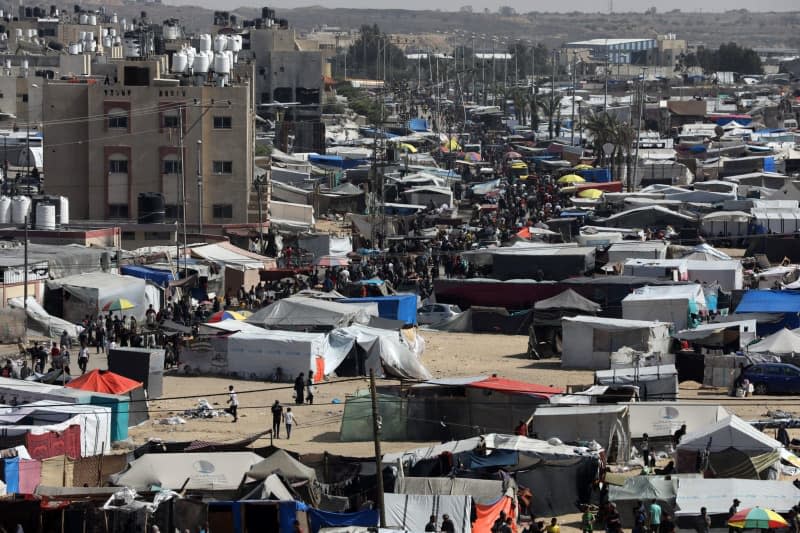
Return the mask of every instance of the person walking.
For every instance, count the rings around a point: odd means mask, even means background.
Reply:
[[[441,533],[455,533],[455,527],[453,522],[450,518],[448,514],[444,514],[443,517],[440,529]]]
[[[237,414],[239,403],[237,394],[234,389],[234,385],[229,385],[228,390],[229,398],[226,402],[230,405],[226,411],[229,412],[234,418],[232,423],[236,423],[238,420],[238,412]]]
[[[738,512],[738,508],[741,502],[737,499],[734,499],[732,505],[729,509],[729,513],[728,520],[729,520]],[[738,528],[734,528],[729,526],[729,533],[736,533]]]
[[[278,400],[275,400],[271,408],[272,418],[272,429],[273,437],[276,439],[280,438],[280,431],[281,421],[283,417],[283,408],[280,404]]]
[[[546,533],[561,533],[560,526],[556,517],[552,517],[550,524],[546,528]]]
[[[89,351],[87,345],[84,343],[82,343],[78,353],[78,365],[81,371],[82,375],[86,373],[89,359]]]
[[[583,512],[581,516],[581,527],[582,533],[592,533],[595,517],[591,511],[589,505],[583,505]]]
[[[659,533],[661,524],[662,509],[656,500],[652,500],[649,509],[650,529],[651,533]]]
[[[437,524],[436,515],[430,515],[429,521],[426,525],[424,529],[425,533],[436,533],[437,529]]]
[[[287,441],[291,436],[291,431],[296,419],[295,418],[291,408],[289,406],[283,416],[284,420],[285,431],[286,429]]]
[[[294,383],[295,396],[295,400],[296,404],[302,405],[304,402],[304,394],[305,384],[304,373],[301,372],[297,377]]]
[[[696,523],[695,528],[697,533],[709,533],[710,531],[711,521],[710,517],[707,513],[706,507],[701,507],[699,516]]]
[[[306,400],[309,405],[313,404],[314,397],[313,392],[313,382],[314,384],[313,377],[314,373],[313,370],[309,370],[308,377],[306,385]]]

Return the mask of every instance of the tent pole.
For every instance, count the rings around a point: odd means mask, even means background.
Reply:
[[[377,485],[377,501],[380,519],[380,528],[386,528],[384,497],[384,488],[382,472],[382,457],[380,439],[380,425],[374,369],[370,369],[370,389],[372,409],[374,447]]]

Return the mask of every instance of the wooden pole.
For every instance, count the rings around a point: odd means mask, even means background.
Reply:
[[[374,448],[376,469],[377,487],[377,502],[380,518],[380,528],[386,528],[384,497],[384,487],[382,473],[382,456],[380,440],[380,427],[375,378],[373,369],[370,369],[370,390],[372,407],[373,429]]]

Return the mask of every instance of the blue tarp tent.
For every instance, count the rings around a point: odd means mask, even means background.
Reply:
[[[371,527],[377,527],[379,519],[379,512],[376,510],[366,510],[353,513],[339,513],[323,511],[311,508],[307,511],[310,524],[311,533],[317,533],[321,528],[332,527],[354,526]]]
[[[784,313],[784,320],[776,324],[758,324],[758,334],[770,333],[786,327],[792,329],[800,327],[800,292],[785,290],[780,291],[770,290],[749,290],[744,293],[739,304],[736,309],[736,314],[753,313]]]
[[[174,280],[172,273],[169,271],[156,269],[138,265],[126,265],[121,267],[121,273],[127,275],[151,281],[156,284],[162,287],[167,287],[170,281]]]
[[[380,318],[395,320],[399,320],[409,325],[416,325],[417,299],[416,295],[390,295],[392,296],[351,298],[340,300],[343,303],[367,303],[374,302],[378,304],[378,310]]]
[[[425,132],[429,129],[428,125],[427,120],[418,118],[408,120],[408,127],[411,131],[416,132]]]
[[[6,486],[6,492],[9,494],[14,494],[19,492],[19,457],[11,457],[5,459],[4,468],[4,479]]]

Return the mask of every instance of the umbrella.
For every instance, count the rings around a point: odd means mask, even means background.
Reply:
[[[408,143],[400,143],[398,146],[399,150],[406,151],[410,153],[417,153],[417,148],[412,145]]]
[[[466,161],[477,162],[482,160],[480,159],[482,159],[480,154],[475,152],[468,152],[464,154],[464,160]]]
[[[345,257],[339,257],[335,256],[325,255],[318,258],[314,260],[314,265],[318,266],[327,267],[343,267],[349,265],[349,260]]]
[[[579,164],[574,167],[574,170],[587,170],[592,169],[594,168],[590,165],[586,164]]]
[[[245,320],[247,317],[242,313],[237,312],[233,311],[223,310],[215,313],[210,316],[207,322],[210,323],[220,322],[226,320]]]
[[[513,151],[509,151],[511,152],[507,152],[504,156],[505,159],[521,159],[522,157],[520,153]]]
[[[108,312],[129,310],[135,308],[136,306],[135,304],[124,298],[119,298],[109,302],[103,306],[103,311]]]
[[[568,174],[561,177],[556,182],[560,184],[565,184],[584,183],[585,179],[578,175],[574,174]]]
[[[765,509],[757,507],[740,510],[728,519],[728,526],[743,529],[774,529],[788,527],[787,521],[774,511],[769,509]]]
[[[594,199],[598,199],[604,195],[604,191],[597,189],[592,188],[588,189],[584,189],[576,195],[581,198]]]
[[[456,138],[451,138],[450,140],[443,143],[441,147],[442,151],[447,153],[453,151],[461,150],[461,147],[458,142]]]

